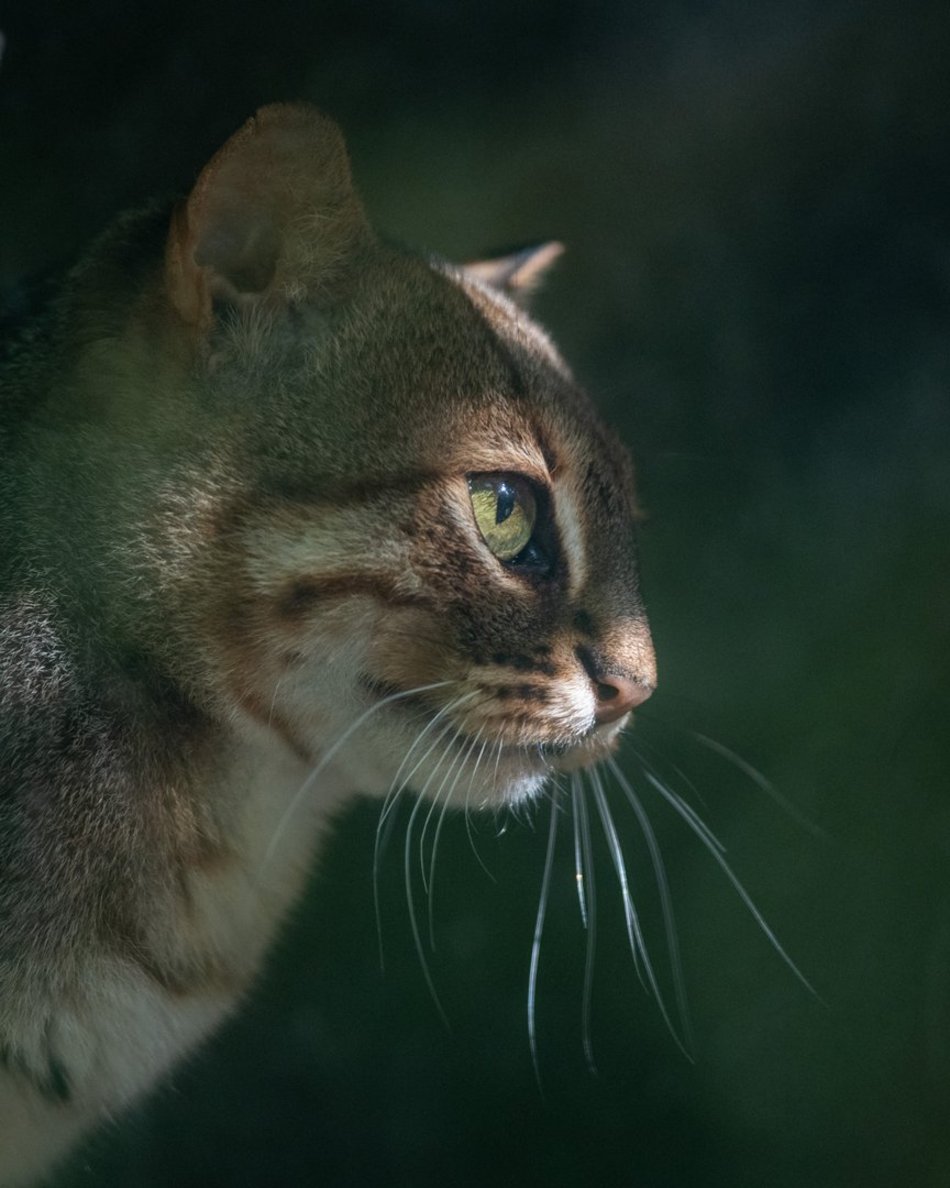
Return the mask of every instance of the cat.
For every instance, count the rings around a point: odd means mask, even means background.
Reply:
[[[547,336],[523,310],[525,295],[560,250],[556,244],[463,268],[393,249],[373,235],[354,190],[342,137],[334,122],[304,104],[263,107],[208,163],[186,201],[121,217],[71,274],[49,310],[10,350],[0,383],[0,1185],[35,1183],[85,1134],[141,1095],[230,1014],[254,981],[281,921],[299,894],[332,814],[350,798],[410,785],[430,799],[485,808],[535,799],[552,772],[579,770],[611,754],[630,715],[656,687],[654,652],[637,578],[633,468]]]

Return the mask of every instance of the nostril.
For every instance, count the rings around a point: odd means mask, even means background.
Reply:
[[[606,678],[601,677],[595,681],[596,696],[595,721],[599,724],[605,724],[616,721],[647,700],[653,691],[651,686],[638,683],[626,678],[612,675]]]
[[[638,681],[605,670],[599,658],[586,646],[580,645],[574,651],[589,678],[595,692],[595,724],[600,725],[610,723],[618,720],[647,700],[655,688],[651,683]]]

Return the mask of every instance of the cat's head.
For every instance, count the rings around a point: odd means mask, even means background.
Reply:
[[[352,189],[345,152],[336,126],[307,107],[271,107],[261,112],[217,154],[175,216],[167,248],[164,285],[174,333],[191,344],[191,383],[211,434],[214,479],[195,477],[190,506],[176,492],[171,517],[180,557],[180,601],[221,701],[254,728],[276,732],[314,764],[328,757],[363,791],[384,791],[395,781],[473,806],[517,799],[536,791],[548,773],[593,762],[612,749],[630,713],[655,687],[654,654],[638,586],[633,534],[635,503],[628,456],[599,420],[551,342],[511,296],[553,251],[464,269],[398,252],[374,239]]]

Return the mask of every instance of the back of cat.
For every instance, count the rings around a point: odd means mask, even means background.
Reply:
[[[464,271],[382,246],[365,223],[337,128],[309,107],[266,107],[211,160],[186,202],[124,218],[101,239],[0,373],[0,1184],[28,1184],[92,1126],[136,1098],[218,1024],[252,983],[278,924],[299,893],[330,815],[355,793],[384,795],[407,783],[442,804],[501,805],[536,795],[552,773],[590,764],[610,753],[629,715],[656,683],[652,647],[638,588],[630,529],[635,511],[629,460],[592,411],[553,345],[509,297],[551,253]]]

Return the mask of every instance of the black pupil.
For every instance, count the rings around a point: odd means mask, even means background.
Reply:
[[[496,516],[496,525],[503,523],[513,512],[518,497],[513,487],[504,482],[499,482],[497,489]]]

